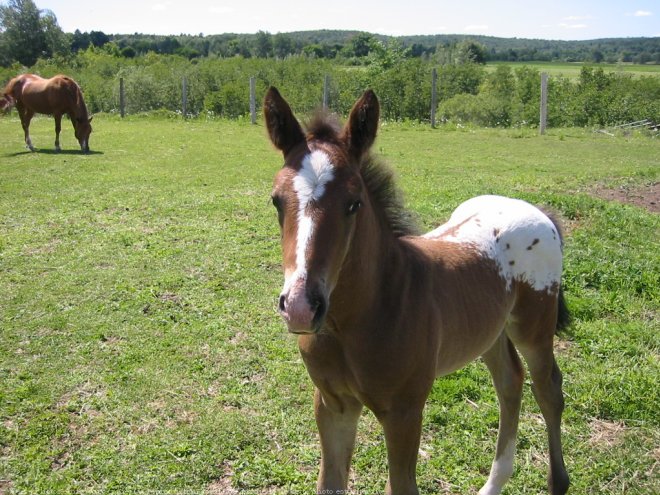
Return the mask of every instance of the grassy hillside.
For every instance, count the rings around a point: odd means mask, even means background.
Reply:
[[[287,334],[274,308],[281,284],[279,234],[269,198],[272,178],[282,159],[268,144],[263,127],[224,121],[205,122],[132,118],[95,117],[90,155],[80,155],[68,122],[62,137],[64,153],[52,153],[53,121],[42,117],[32,122],[36,154],[23,150],[21,127],[15,115],[0,119],[0,339],[0,494],[86,494],[215,493],[311,493],[320,455],[312,411],[312,387],[297,352],[295,339]],[[566,381],[565,456],[576,494],[650,494],[659,492],[660,416],[658,412],[660,269],[656,241],[660,232],[659,215],[631,206],[604,201],[591,195],[595,185],[632,188],[658,181],[660,141],[641,135],[614,138],[581,130],[553,130],[544,138],[529,130],[479,130],[384,124],[375,146],[395,167],[410,206],[429,229],[443,221],[460,201],[481,193],[508,194],[553,207],[567,224],[565,290],[576,323],[558,339],[557,350]],[[487,476],[495,446],[496,400],[484,365],[477,363],[436,383],[426,409],[418,475],[422,493],[475,493]],[[547,458],[543,422],[526,386],[515,474],[507,494],[544,494]],[[382,493],[387,475],[382,432],[370,413],[363,413],[351,487],[364,493]]]
[[[506,65],[513,68],[526,67],[532,68],[541,72],[545,72],[552,76],[563,76],[572,79],[578,79],[581,71],[585,64],[581,62],[572,63],[564,62],[492,62],[487,65],[487,68],[491,70],[500,65]],[[651,76],[660,77],[660,65],[625,64],[604,64],[590,65],[594,67],[602,68],[604,72],[609,73],[629,74],[635,76]]]

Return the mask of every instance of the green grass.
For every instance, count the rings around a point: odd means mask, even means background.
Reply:
[[[526,66],[537,69],[540,72],[546,72],[552,76],[563,76],[572,79],[577,79],[580,75],[582,67],[587,66],[597,68],[601,68],[606,72],[613,72],[638,76],[651,76],[660,77],[660,65],[623,63],[615,64],[602,63],[596,64],[590,64],[582,62],[577,62],[573,63],[567,62],[492,62],[487,65],[488,70],[499,65],[508,65],[514,68]]]
[[[164,119],[95,117],[90,155],[80,155],[69,126],[63,132],[64,153],[52,154],[53,122],[44,118],[33,121],[33,141],[40,152],[24,152],[20,124],[14,115],[0,119],[0,410],[0,494],[84,494],[223,493],[229,486],[247,493],[312,493],[317,471],[319,451],[312,409],[312,387],[296,349],[274,309],[281,284],[279,234],[269,198],[272,178],[282,159],[267,141],[263,127],[237,122],[186,122]],[[443,221],[460,201],[481,193],[508,194],[553,207],[567,222],[565,290],[576,322],[559,340],[558,355],[566,379],[565,455],[575,494],[655,494],[660,490],[660,399],[657,392],[660,378],[658,215],[630,206],[603,201],[590,195],[595,185],[630,186],[657,181],[660,168],[660,141],[643,135],[614,138],[579,129],[553,130],[541,138],[532,130],[480,130],[385,124],[375,146],[396,169],[409,204],[429,229]],[[475,493],[484,481],[492,460],[497,422],[496,399],[483,364],[477,363],[436,383],[426,409],[418,476],[421,493]],[[544,494],[547,458],[544,428],[530,391],[526,389],[515,473],[506,494]],[[381,429],[370,413],[365,413],[360,427],[352,487],[365,493],[382,493],[387,476]]]

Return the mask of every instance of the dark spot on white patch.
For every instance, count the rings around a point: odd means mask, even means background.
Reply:
[[[494,230],[493,228],[493,236],[497,238],[499,234],[499,229],[495,228]]]
[[[530,246],[527,247],[527,250],[532,250],[535,245],[539,243],[539,239],[537,238],[535,238]]]
[[[510,260],[512,261],[509,261],[509,265],[511,266],[515,265],[515,261],[514,260]]]
[[[509,250],[510,249],[510,245],[508,242],[506,245],[506,249]]]

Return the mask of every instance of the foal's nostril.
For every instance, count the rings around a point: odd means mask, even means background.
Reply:
[[[286,310],[286,301],[285,303],[286,298],[284,294],[280,295],[279,300],[278,307],[280,312],[284,313]]]
[[[317,295],[312,299],[311,304],[312,309],[314,313],[313,321],[318,324],[325,316],[327,306],[324,296]]]

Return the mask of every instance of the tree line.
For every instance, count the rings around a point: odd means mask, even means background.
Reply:
[[[107,34],[100,31],[64,33],[58,24],[55,12],[38,8],[33,0],[9,0],[6,5],[0,5],[0,65],[6,67],[14,63],[31,66],[40,58],[58,57],[73,57],[77,53],[90,47],[102,48],[116,56],[132,58],[151,52],[166,55],[180,55],[189,59],[212,57],[217,58],[283,58],[294,56],[335,60],[346,65],[368,65],[373,57],[383,50],[398,51],[406,58],[417,58],[438,63],[459,63],[467,60],[479,63],[494,61],[529,62],[533,61],[608,62],[660,63],[660,38],[628,38],[579,41],[538,40],[481,36],[447,35],[391,37],[355,31],[325,30],[273,34],[263,31],[252,34],[237,34],[161,36],[144,34]]]

